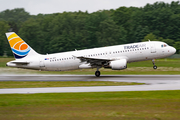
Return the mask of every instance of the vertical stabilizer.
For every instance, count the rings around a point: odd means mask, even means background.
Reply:
[[[26,43],[15,33],[13,32],[8,32],[10,33],[6,33],[7,38],[13,53],[15,58],[18,59],[20,59],[31,56],[31,57],[36,55],[40,55],[36,52]]]

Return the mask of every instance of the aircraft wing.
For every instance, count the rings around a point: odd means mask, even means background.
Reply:
[[[108,64],[110,60],[111,62],[112,60],[113,59],[99,58],[92,58],[80,56],[79,57],[73,56],[81,60],[82,63],[86,62],[87,65],[89,63],[92,67],[95,66],[101,66],[102,67]]]

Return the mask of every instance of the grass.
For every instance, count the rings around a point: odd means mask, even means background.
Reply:
[[[29,88],[46,87],[71,87],[88,86],[115,86],[132,85],[142,85],[143,83],[127,82],[119,82],[103,81],[53,81],[49,82],[45,81],[2,81],[4,82],[0,82],[0,89],[5,88]]]
[[[10,61],[15,60],[14,58],[0,58],[0,67],[6,67],[6,63]]]
[[[179,68],[180,66],[180,59],[172,59],[166,58],[168,59],[159,59],[155,60],[155,64],[159,67],[166,67]],[[152,67],[153,65],[152,66],[152,61],[148,60],[148,61],[135,62],[128,64],[128,67],[131,67],[129,68],[134,67]]]
[[[3,120],[24,120],[22,119],[29,120],[37,120],[41,119],[46,120],[60,120],[58,119],[67,120],[74,120],[78,119],[79,120],[83,119],[90,120],[97,120],[101,119],[106,120],[118,119],[123,120],[176,120],[180,118],[180,91],[137,91],[135,92],[117,92],[83,93],[72,93],[38,94],[16,94],[0,95],[0,118]]]

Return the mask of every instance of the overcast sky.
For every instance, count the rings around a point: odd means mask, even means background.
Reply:
[[[83,12],[87,10],[90,13],[100,10],[104,10],[105,9],[107,10],[112,9],[116,9],[122,6],[130,7],[131,6],[138,7],[142,7],[146,5],[148,3],[152,4],[158,1],[162,1],[166,3],[170,3],[174,0],[0,0],[0,12],[6,10],[6,9],[23,8],[32,15],[36,15],[40,13],[44,14],[55,13],[60,12],[61,13],[65,11],[72,11],[72,12],[81,10]],[[173,1],[177,1],[179,0],[175,0]]]

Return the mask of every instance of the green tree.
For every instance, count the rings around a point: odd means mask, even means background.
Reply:
[[[175,42],[173,41],[175,40],[169,39],[163,39],[161,36],[158,40],[166,43],[171,46],[173,46]]]
[[[97,41],[100,47],[101,46],[107,46],[121,44],[128,42],[126,41],[126,37],[125,30],[121,27],[120,27],[117,25],[115,23],[112,19],[107,19],[103,21],[102,21],[99,26],[99,30],[96,33],[97,37]]]
[[[180,54],[180,41],[177,42],[176,41],[174,45],[173,45],[176,49],[176,53],[179,54]]]
[[[10,53],[11,50],[7,39],[5,35],[6,32],[8,31],[9,27],[8,23],[4,21],[0,21],[0,29],[1,27],[0,34],[0,56],[2,56],[6,53],[8,55],[12,55],[11,51]]]
[[[131,10],[129,8],[125,7],[121,7],[117,9],[116,9],[113,14],[114,15],[112,15],[115,22],[119,25],[125,27],[127,27],[128,23],[129,19],[130,21],[131,15]]]
[[[144,40],[144,36],[146,36],[150,31],[148,26],[142,27],[141,25],[137,27],[136,27],[132,34],[133,34],[133,42],[140,42],[143,38]]]
[[[88,41],[86,41],[87,31],[86,33],[85,26],[87,13],[83,13],[79,11],[80,12],[74,13],[67,13],[65,12],[61,14],[59,14],[52,19],[52,21],[49,26],[51,30],[50,33],[52,34],[51,38],[50,45],[49,47],[53,46],[53,50],[51,47],[51,52],[57,52],[70,51],[76,49],[81,49],[85,44],[88,45]]]
[[[4,20],[7,21],[12,31],[16,32],[16,34],[19,30],[21,26],[21,24],[29,18],[32,17],[29,13],[24,10],[24,8],[17,8],[10,10],[8,9],[1,12],[0,13],[0,20]]]
[[[87,16],[85,25],[85,29],[87,32],[87,42],[89,43],[87,47],[90,48],[99,47],[103,45],[99,45],[97,41],[98,37],[97,39],[98,35],[97,37],[97,32],[101,30],[98,30],[102,28],[99,27],[101,22],[109,18],[110,17],[109,14],[106,14],[106,11],[97,11],[99,12],[95,12]]]
[[[147,40],[153,41],[157,41],[157,37],[152,33],[148,34],[147,34],[142,41],[149,41]]]
[[[8,23],[11,29],[8,30],[12,30],[18,33],[31,46],[38,52],[45,54],[45,53],[49,53],[69,51],[76,49],[82,49],[113,45],[118,44],[130,43],[150,40],[152,41],[156,40],[165,42],[172,46],[176,44],[176,48],[179,43],[175,43],[180,41],[180,2],[178,1],[174,2],[174,1],[170,3],[156,2],[153,4],[148,4],[143,7],[139,8],[135,7],[120,7],[114,10],[104,10],[91,13],[79,11],[77,12],[69,12],[49,14],[45,14],[31,15],[22,8],[19,8],[11,10],[7,10],[0,12],[0,21],[6,21],[6,25]],[[6,43],[1,41],[1,46]]]
[[[23,27],[20,29],[19,34],[23,40],[24,39],[30,46],[33,46],[33,50],[34,48],[37,52],[42,53],[44,46],[45,42],[44,39],[44,35],[41,29],[41,27],[39,23],[36,20],[32,19],[27,20],[29,21],[24,22]]]

